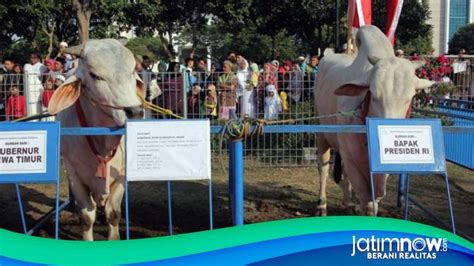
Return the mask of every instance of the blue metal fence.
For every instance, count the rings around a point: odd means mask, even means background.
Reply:
[[[444,136],[446,159],[460,165],[468,168],[474,171],[474,134],[465,132],[446,132]],[[448,118],[453,124],[453,126],[457,127],[461,126],[474,127],[474,109],[468,109],[470,108],[474,108],[474,102],[447,100],[445,105],[440,105],[436,107],[437,111],[438,111],[452,115]],[[454,103],[459,107],[452,107]]]

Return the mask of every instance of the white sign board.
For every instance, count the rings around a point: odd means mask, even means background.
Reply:
[[[434,163],[434,156],[432,132],[430,126],[421,126],[416,125],[410,126],[404,126],[378,125],[378,132],[380,147],[380,164],[405,164]]]
[[[159,120],[153,121],[127,122],[126,135],[126,173],[128,181],[177,180],[187,180],[210,179],[211,175],[210,125],[208,120]]]
[[[462,72],[465,72],[467,68],[467,62],[465,61],[461,61],[463,62],[456,62],[452,63],[453,71],[454,74]]]
[[[43,173],[46,173],[47,158],[46,157],[47,131],[40,130],[38,131],[12,131],[0,132],[0,173],[5,174]]]

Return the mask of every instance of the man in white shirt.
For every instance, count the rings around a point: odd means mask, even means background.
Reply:
[[[65,49],[68,48],[68,44],[64,41],[59,43],[59,49],[58,53],[56,57],[60,57],[65,59],[63,66],[64,69],[61,71],[65,73],[69,71],[75,67],[77,67],[78,66],[74,66],[74,61],[75,61],[71,55],[65,53]]]
[[[24,64],[24,71],[28,77],[28,81],[25,87],[25,97],[27,101],[27,115],[29,116],[37,114],[41,112],[41,95],[43,88],[41,81],[41,74],[46,73],[47,69],[40,61],[39,55],[36,53],[30,53],[30,63]]]

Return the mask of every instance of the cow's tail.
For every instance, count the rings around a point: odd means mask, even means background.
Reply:
[[[334,162],[333,171],[333,176],[334,180],[337,184],[341,181],[342,177],[342,163],[340,154],[337,152],[335,152]]]

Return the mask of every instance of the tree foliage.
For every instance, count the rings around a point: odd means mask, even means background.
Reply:
[[[165,51],[162,48],[161,42],[159,38],[151,37],[137,37],[127,42],[126,47],[130,49],[137,57],[148,56],[154,61],[156,61],[162,58],[166,57]]]
[[[413,52],[421,54],[431,54],[432,50],[432,26],[426,22],[429,18],[431,14],[427,1],[409,0],[404,0],[404,1],[396,33],[396,42],[395,44],[396,48],[404,50],[407,55]],[[387,14],[386,5],[386,0],[373,0],[373,24],[379,27],[384,33],[386,26],[386,19]]]
[[[173,48],[177,45],[190,44],[193,54],[202,58],[210,51],[212,57],[219,60],[224,58],[230,50],[237,50],[255,60],[293,58],[298,54],[312,54],[321,53],[326,47],[335,47],[337,36],[343,43],[346,26],[347,1],[327,0],[312,1],[306,0],[285,0],[274,2],[259,0],[174,0],[170,1],[150,0],[121,1],[107,0],[45,0],[41,1],[21,0],[0,0],[0,18],[3,23],[0,33],[0,48],[10,47],[17,41],[30,43],[30,48],[46,52],[50,48],[53,56],[58,42],[63,41],[73,44],[79,43],[78,19],[73,3],[87,3],[91,14],[88,28],[91,38],[119,38],[122,32],[132,30],[137,37],[143,38],[129,44],[141,55],[164,57],[170,60],[175,58],[177,51]],[[414,51],[426,53],[431,49],[431,28],[426,22],[429,16],[427,1],[405,0],[397,32],[397,48],[402,48],[408,53]],[[373,0],[373,23],[385,30],[385,0]],[[340,2],[338,18],[336,16],[336,2]],[[339,29],[335,27],[339,18]]]
[[[465,49],[467,53],[474,53],[474,23],[472,23],[464,26],[458,29],[449,43],[449,49],[451,54],[457,54],[461,48]]]

